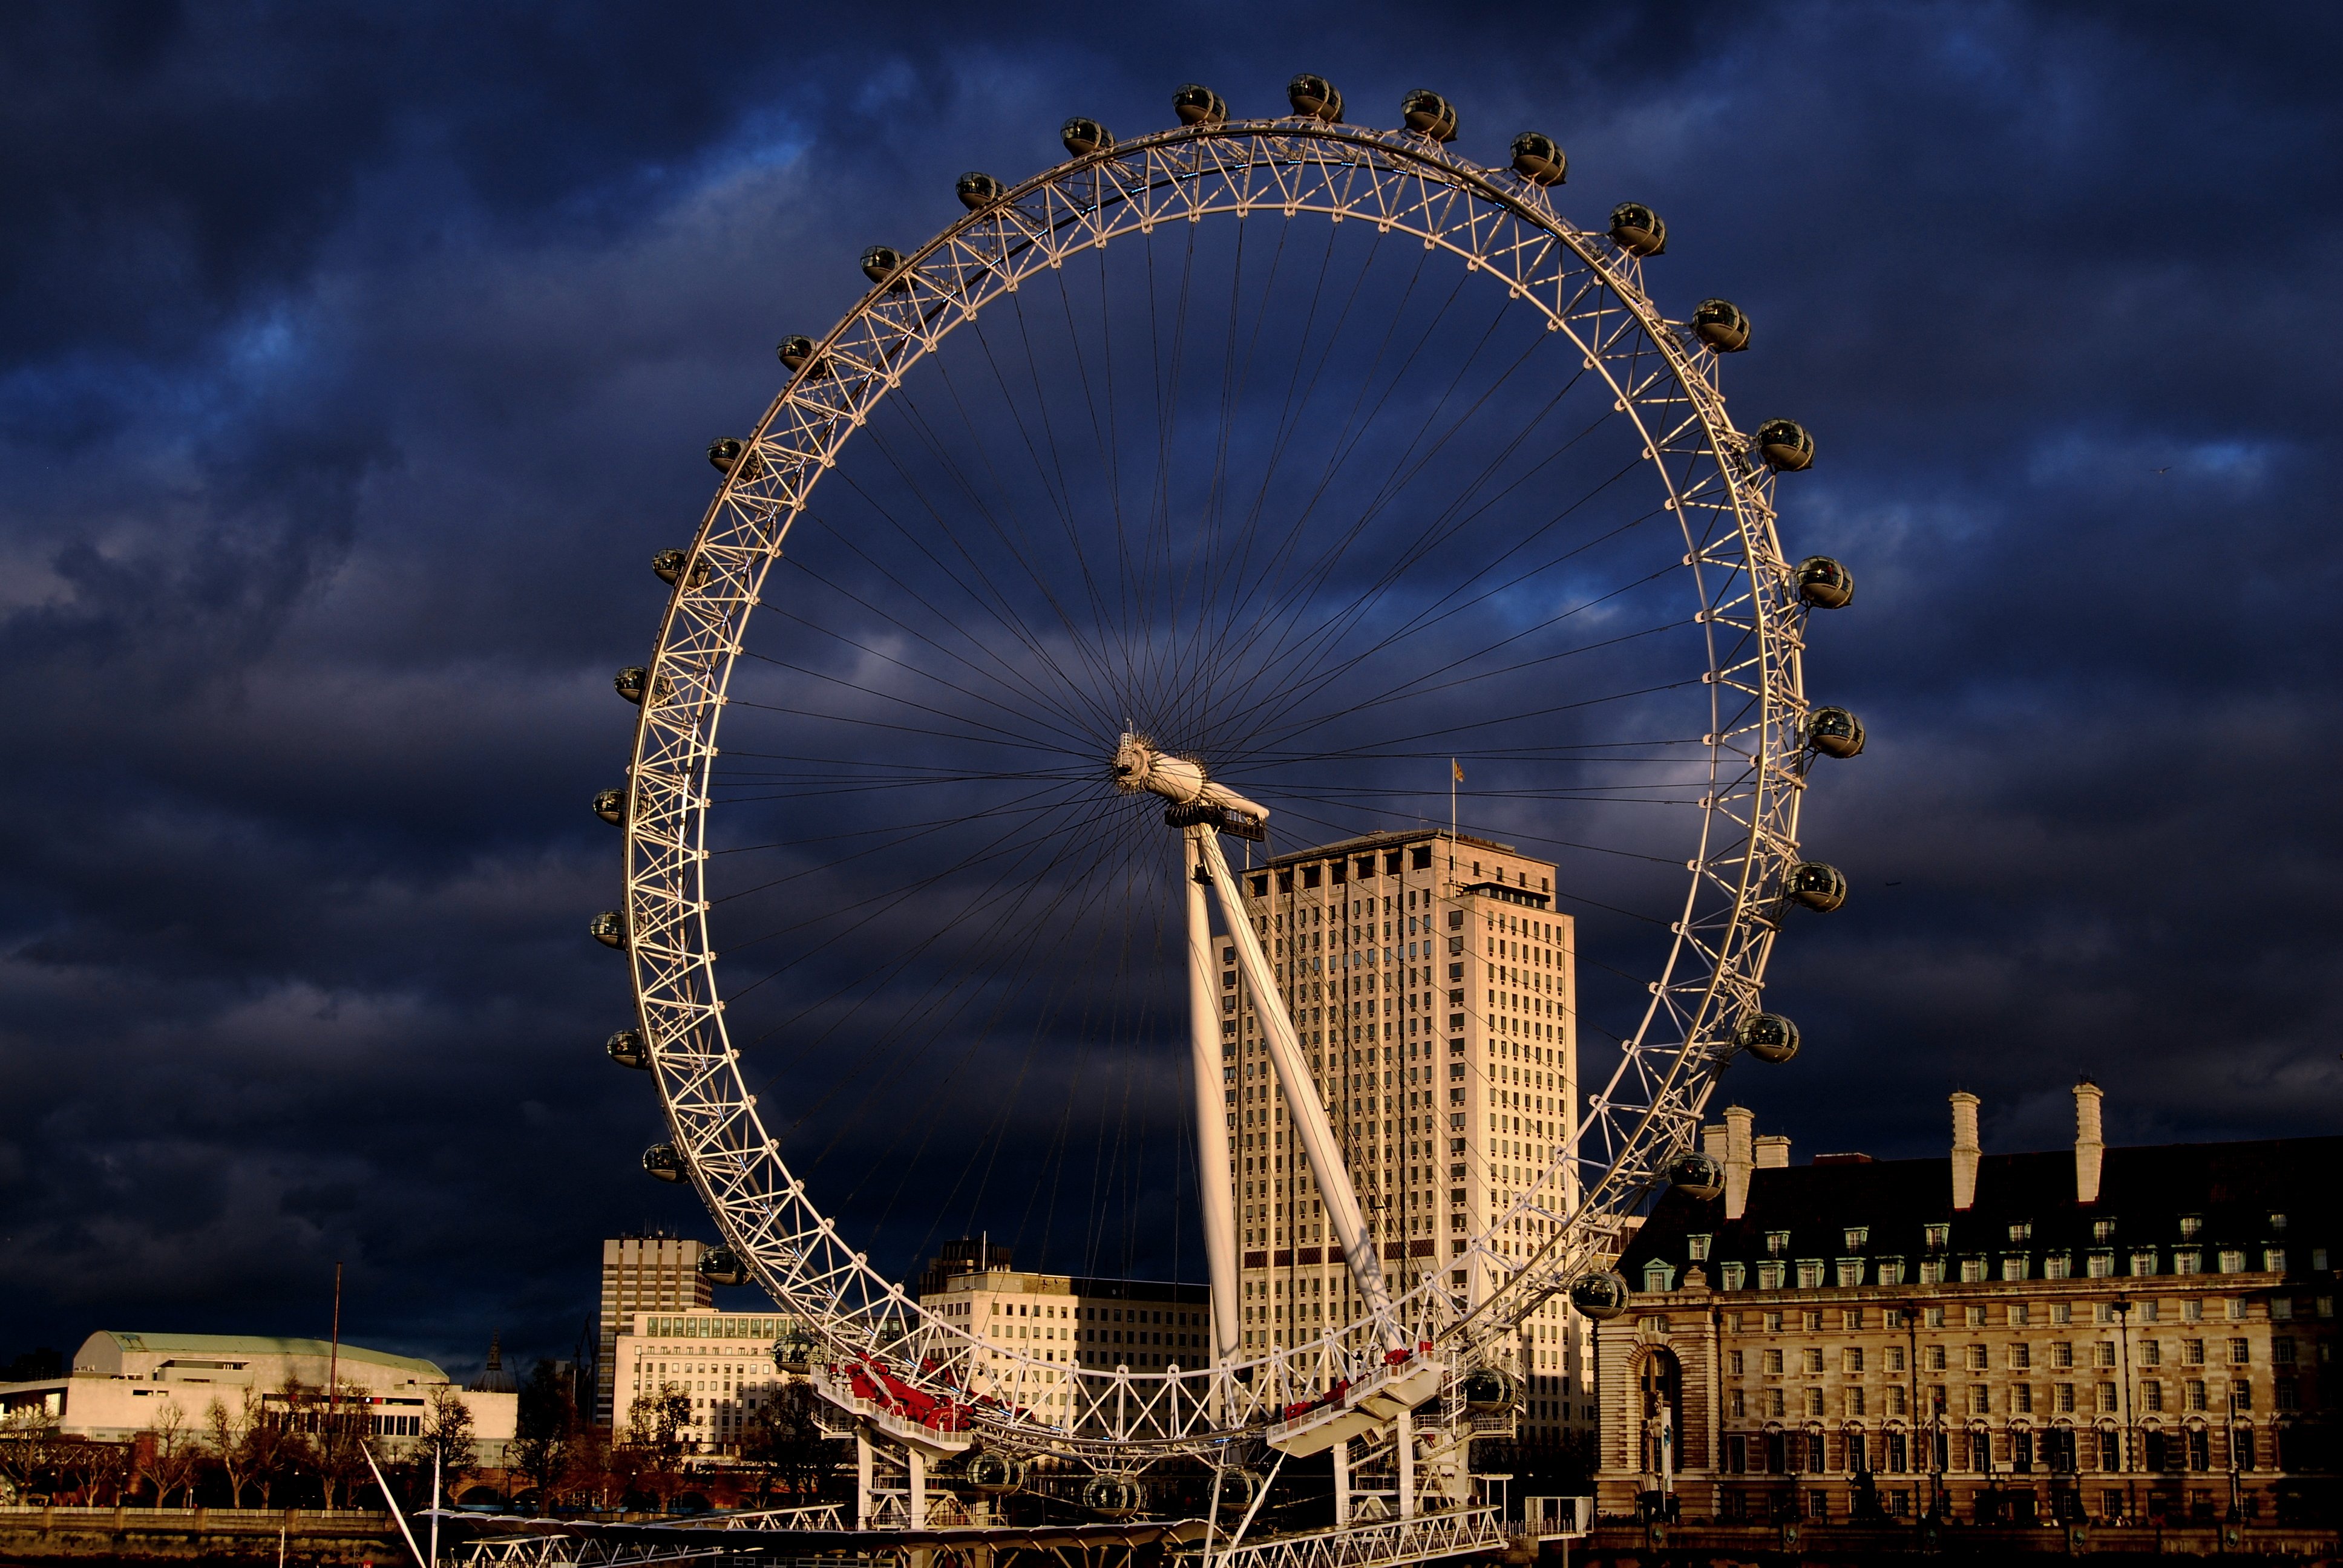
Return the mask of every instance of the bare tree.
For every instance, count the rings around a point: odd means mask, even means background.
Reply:
[[[229,1488],[232,1507],[242,1509],[245,1489],[249,1485],[252,1473],[251,1435],[263,1420],[260,1402],[251,1389],[246,1388],[233,1408],[216,1396],[209,1402],[205,1413],[206,1442],[209,1458],[220,1470]]]
[[[566,1474],[579,1425],[569,1380],[552,1362],[539,1361],[519,1392],[515,1438],[508,1449],[508,1464],[534,1481],[538,1493],[538,1513],[547,1513],[555,1483]]]
[[[12,1501],[21,1501],[34,1490],[35,1481],[47,1474],[54,1463],[56,1434],[45,1406],[28,1405],[0,1413],[0,1483],[4,1483]]]
[[[468,1403],[452,1385],[440,1384],[429,1391],[422,1432],[416,1453],[420,1473],[427,1479],[434,1453],[438,1456],[442,1483],[451,1490],[461,1477],[478,1469],[473,1415]]]
[[[145,1442],[144,1469],[156,1486],[157,1507],[167,1507],[173,1491],[190,1494],[202,1457],[199,1436],[186,1426],[185,1412],[176,1399],[167,1399],[142,1432]]]
[[[337,1495],[345,1499],[369,1477],[365,1445],[372,1422],[363,1388],[354,1384],[343,1384],[339,1399],[328,1402],[319,1411],[310,1457],[320,1478],[327,1509],[336,1508]]]
[[[638,1395],[631,1403],[623,1443],[639,1460],[663,1512],[667,1512],[679,1480],[678,1466],[683,1445],[683,1433],[692,1419],[691,1397],[671,1381],[655,1392]]]

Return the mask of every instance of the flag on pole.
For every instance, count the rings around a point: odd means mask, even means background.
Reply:
[[[1465,775],[1461,767],[1461,763],[1452,757],[1453,781],[1460,783],[1465,780]]]

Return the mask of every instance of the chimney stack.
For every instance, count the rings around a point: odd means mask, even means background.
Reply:
[[[1753,1141],[1754,1164],[1755,1169],[1785,1169],[1790,1164],[1791,1139],[1785,1134],[1758,1136]]]
[[[1725,1218],[1729,1221],[1741,1220],[1745,1211],[1753,1159],[1754,1111],[1736,1106],[1725,1110],[1725,1150],[1723,1161],[1725,1174]]]
[[[2074,1087],[2077,1124],[2075,1152],[2077,1199],[2082,1204],[2096,1203],[2099,1195],[2104,1149],[2101,1112],[2102,1090],[2086,1077]]]
[[[1966,1211],[1973,1207],[1981,1151],[1978,1135],[1978,1097],[1966,1091],[1956,1091],[1950,1096],[1953,1129],[1951,1156],[1952,1176],[1952,1205],[1955,1211]]]

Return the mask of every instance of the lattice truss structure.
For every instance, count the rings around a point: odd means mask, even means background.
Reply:
[[[705,516],[668,609],[649,673],[629,780],[625,921],[640,1020],[675,1145],[724,1236],[780,1306],[814,1326],[830,1358],[876,1357],[905,1382],[944,1398],[990,1387],[1001,1402],[978,1406],[970,1438],[986,1447],[1065,1454],[1121,1471],[1175,1452],[1206,1452],[1341,1377],[1358,1378],[1381,1349],[1365,1324],[1219,1368],[1105,1372],[1038,1362],[989,1379],[964,1329],[931,1319],[844,1237],[783,1161],[729,1041],[707,920],[705,826],[728,680],[765,579],[800,511],[841,450],[913,365],[990,304],[1079,254],[1170,224],[1310,216],[1413,237],[1546,318],[1632,422],[1679,525],[1708,651],[1708,793],[1673,944],[1641,1024],[1583,1121],[1577,1206],[1564,1204],[1565,1149],[1498,1225],[1534,1216],[1547,1238],[1533,1258],[1503,1257],[1482,1235],[1471,1253],[1490,1285],[1471,1303],[1435,1275],[1400,1307],[1459,1372],[1544,1301],[1613,1253],[1621,1219],[1691,1144],[1737,1023],[1755,1010],[1795,843],[1808,752],[1800,664],[1806,612],[1776,539],[1773,473],[1726,413],[1711,354],[1644,294],[1639,261],[1604,235],[1573,226],[1530,180],[1462,160],[1431,137],[1294,118],[1195,125],[1118,143],[1036,176],[938,235],[847,314],[768,409]],[[1021,1379],[1028,1388],[1075,1386],[1073,1406],[1046,1421],[1018,1404]]]

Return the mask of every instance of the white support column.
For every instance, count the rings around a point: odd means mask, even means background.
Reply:
[[[1224,923],[1234,936],[1243,978],[1335,1238],[1342,1247],[1366,1310],[1377,1322],[1387,1349],[1401,1349],[1406,1344],[1376,1252],[1374,1238],[1364,1222],[1347,1169],[1292,1023],[1220,845],[1217,832],[1207,828],[1198,839],[1222,903]]]
[[[909,1527],[915,1530],[927,1528],[928,1515],[926,1460],[917,1447],[907,1447]]]
[[[1396,1418],[1394,1430],[1398,1483],[1398,1511],[1401,1519],[1413,1519],[1416,1513],[1415,1462],[1413,1411],[1403,1410]]]
[[[1232,1182],[1219,1043],[1219,1009],[1206,889],[1198,875],[1211,875],[1201,843],[1213,829],[1197,824],[1184,829],[1181,858],[1189,945],[1189,995],[1200,1191],[1212,1300],[1212,1325],[1216,1367],[1233,1359],[1239,1342],[1238,1274]]]
[[[874,1476],[874,1455],[868,1429],[858,1423],[855,1434],[856,1456],[856,1515],[858,1531],[870,1528]]]
[[[1335,1522],[1338,1528],[1347,1526],[1351,1521],[1350,1441],[1345,1438],[1337,1440],[1331,1450],[1335,1508]]]

